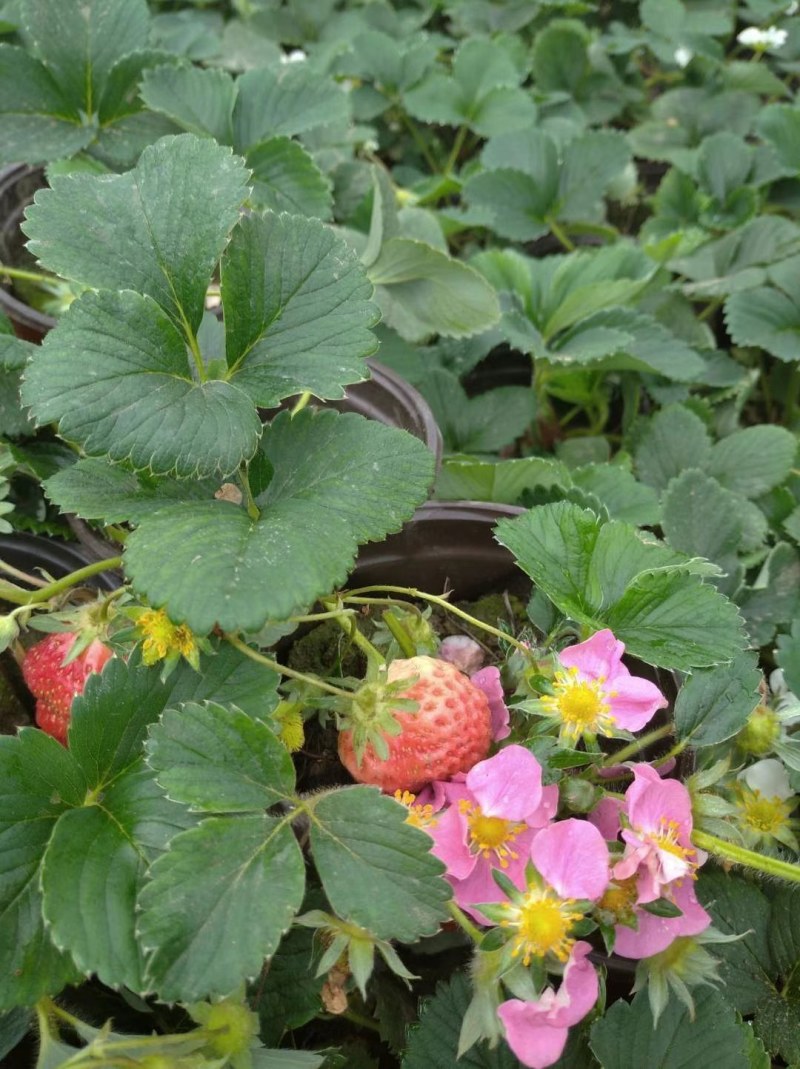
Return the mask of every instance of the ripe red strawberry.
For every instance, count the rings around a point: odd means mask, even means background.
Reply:
[[[396,660],[389,665],[386,683],[367,684],[358,692],[352,713],[344,730],[340,731],[338,750],[343,764],[357,781],[378,786],[387,793],[403,790],[416,791],[434,779],[446,779],[459,772],[465,772],[487,756],[492,738],[490,709],[486,695],[452,664],[426,655]],[[408,701],[419,703],[416,711],[408,711]],[[415,680],[405,687],[401,684],[406,679]]]
[[[63,664],[78,636],[73,632],[57,632],[48,635],[28,651],[22,663],[22,674],[29,689],[36,699],[35,715],[38,726],[65,745],[73,699],[83,692],[86,679],[92,672],[99,672],[112,654],[110,649],[97,639],[67,664]]]

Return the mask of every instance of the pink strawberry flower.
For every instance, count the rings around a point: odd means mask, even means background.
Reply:
[[[555,815],[558,797],[557,786],[542,786],[542,770],[536,758],[524,747],[511,745],[473,767],[463,779],[431,785],[430,793],[434,808],[449,803],[428,830],[435,842],[432,852],[447,865],[447,877],[453,886],[455,901],[483,924],[485,920],[474,907],[475,903],[498,901],[504,896],[491,875],[493,868],[500,868],[515,882],[521,881],[530,853],[530,845],[537,830],[543,828]],[[428,801],[426,795],[418,800]]]
[[[657,710],[666,706],[667,700],[655,684],[643,678],[632,675],[622,662],[625,647],[608,628],[594,634],[590,639],[567,648],[559,654],[561,668],[555,672],[552,695],[543,696],[534,707],[558,723],[562,742],[573,744],[583,735],[612,737],[624,732],[636,732],[648,723]]]
[[[499,907],[492,907],[492,915],[509,934],[512,956],[520,957],[526,966],[535,958],[543,959],[549,955],[562,962],[567,962],[575,944],[573,929],[593,903],[601,898],[610,881],[608,847],[600,832],[588,821],[571,818],[555,822],[537,832],[531,844],[530,858],[535,871],[533,879],[524,883],[520,892],[509,897]]]
[[[493,665],[481,669],[470,676],[470,681],[484,692],[488,700],[491,718],[491,729],[493,741],[499,741],[507,737],[510,733],[510,714],[505,702],[499,669]]]
[[[507,1000],[498,1007],[498,1015],[504,1026],[507,1041],[512,1051],[522,1064],[533,1069],[544,1069],[559,1059],[566,1044],[569,1028],[584,1018],[596,1003],[599,989],[597,974],[587,958],[591,948],[587,942],[576,942],[565,968],[562,982],[557,993],[549,986],[536,1001]]]
[[[634,781],[625,794],[625,810],[629,827],[623,829],[622,837],[627,845],[624,857],[614,868],[614,876],[623,879],[636,874],[638,883],[638,903],[649,903],[661,897],[664,890],[678,880],[694,878],[695,869],[706,860],[707,855],[695,849],[691,842],[692,820],[691,799],[685,786],[677,780],[662,780],[650,765],[642,763],[633,766]]]
[[[633,916],[637,925],[636,929],[623,925],[615,926],[615,952],[624,957],[638,960],[651,957],[666,949],[677,937],[698,935],[709,927],[712,919],[696,898],[693,880],[677,881],[670,893],[670,899],[681,911],[681,915],[676,917],[662,917],[654,915],[638,907],[634,907]]]
[[[637,959],[649,957],[667,948],[677,937],[698,935],[710,925],[712,919],[698,901],[694,889],[695,870],[706,860],[707,855],[693,847],[691,840],[692,826],[691,800],[686,787],[677,780],[662,780],[657,771],[644,762],[633,766],[634,779],[617,814],[617,831],[620,812],[624,813],[626,826],[620,830],[626,846],[624,856],[612,869],[613,884],[599,905],[625,922],[615,925],[615,949],[621,956]],[[658,917],[640,907],[662,897],[668,899],[682,911],[678,917]],[[592,814],[608,839],[615,836],[611,806],[605,806],[602,813]]]

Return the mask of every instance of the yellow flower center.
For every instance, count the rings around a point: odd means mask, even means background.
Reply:
[[[646,836],[642,833],[644,838],[648,837],[656,849],[677,858],[686,867],[677,867],[672,863],[662,860],[661,864],[665,874],[670,882],[674,879],[679,880],[687,876],[693,879],[697,878],[696,871],[697,867],[696,852],[691,846],[684,847],[677,841],[681,825],[676,821],[662,817],[657,831]]]
[[[575,939],[568,936],[575,922],[581,919],[583,914],[574,910],[575,900],[559,898],[550,888],[528,890],[520,903],[509,903],[504,906],[505,916],[500,922],[501,927],[515,929],[511,940],[512,956],[522,956],[523,965],[528,966],[534,957],[543,958],[550,952],[562,963],[568,959]]]
[[[598,910],[611,914],[615,919],[621,919],[629,917],[633,912],[633,908],[636,903],[638,895],[637,888],[637,879],[634,875],[624,879],[614,880],[607,888],[598,904]]]
[[[421,805],[416,803],[416,795],[406,790],[399,790],[394,791],[394,798],[409,810],[405,822],[413,826],[424,830],[436,825],[438,821],[434,814],[434,810],[432,804]]]
[[[739,805],[744,825],[756,833],[774,835],[786,825],[792,808],[783,800],[776,796],[770,797],[764,797],[758,789],[751,790],[741,789]]]
[[[137,628],[143,636],[142,651],[142,663],[147,666],[152,665],[174,653],[191,660],[197,656],[197,647],[194,635],[185,624],[175,625],[163,610],[154,610],[150,609],[141,614],[137,621]]]
[[[289,752],[294,753],[302,747],[305,740],[304,733],[304,720],[299,706],[293,703],[285,702],[279,704],[273,714],[278,728],[278,737]]]
[[[608,699],[615,694],[605,691],[603,677],[593,681],[579,679],[578,668],[573,666],[565,671],[560,670],[555,673],[553,685],[554,689],[553,695],[544,696],[541,700],[546,710],[561,721],[561,735],[563,739],[574,742],[585,733],[612,735],[617,721],[611,714]]]
[[[502,868],[508,868],[509,859],[517,860],[519,856],[510,846],[521,832],[527,830],[527,824],[484,814],[480,807],[466,799],[459,801],[459,809],[466,816],[469,839],[469,849],[473,854],[480,853],[488,860],[493,854]]]

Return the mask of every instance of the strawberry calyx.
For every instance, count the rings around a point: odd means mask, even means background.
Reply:
[[[413,676],[390,682],[385,677],[376,681],[367,682],[355,692],[347,709],[339,712],[339,729],[352,732],[352,740],[357,762],[361,764],[367,746],[371,746],[379,759],[386,760],[389,754],[386,737],[396,737],[404,729],[397,718],[396,713],[413,714],[419,710],[419,702],[401,696],[419,677]]]

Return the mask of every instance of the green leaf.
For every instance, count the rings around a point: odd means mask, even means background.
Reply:
[[[452,76],[435,72],[404,95],[404,104],[411,115],[425,122],[456,126],[466,125],[483,136],[525,127],[535,122],[536,110],[528,95],[517,91],[522,76],[502,45],[487,39],[474,38],[463,41],[454,55]]]
[[[800,691],[800,620],[794,619],[791,624],[791,634],[780,634],[777,638],[775,658],[777,666],[783,669],[786,683],[789,689],[796,694]]]
[[[769,945],[770,913],[769,899],[758,885],[738,874],[705,869],[698,875],[697,892],[701,903],[711,914],[715,928],[727,935],[736,935],[742,937],[734,941],[715,945],[712,953],[720,960],[719,974],[724,983],[722,989],[725,999],[744,1015],[752,1014],[762,1000],[774,993],[775,971]]]
[[[569,220],[598,220],[603,218],[602,198],[613,179],[621,174],[631,159],[631,151],[625,138],[621,133],[610,130],[589,132],[569,143],[564,150],[560,179],[560,200],[557,217]]]
[[[155,862],[150,871],[152,879],[140,894],[138,925],[142,946],[152,954],[147,968],[151,987],[163,1001],[189,1001],[227,994],[245,980],[257,977],[264,959],[273,953],[301,904],[305,882],[304,859],[287,819],[255,814],[234,817],[212,817],[173,839],[169,851]]]
[[[534,418],[535,397],[529,388],[520,386],[497,387],[470,399],[455,375],[443,368],[435,368],[416,385],[430,406],[443,435],[446,450],[450,452],[477,453],[498,451],[513,442],[528,430]]]
[[[51,188],[38,191],[23,228],[30,239],[29,247],[44,266],[63,276],[97,288],[133,290],[153,298],[177,324],[196,330],[202,318],[206,289],[247,193],[248,174],[243,163],[226,148],[206,139],[186,134],[164,138],[145,149],[133,170],[120,175],[102,176],[76,174],[54,177]]]
[[[746,1039],[732,1010],[716,990],[703,987],[692,991],[696,1012],[692,1020],[687,1007],[674,998],[669,1001],[658,1022],[658,1027],[654,1027],[647,992],[640,992],[631,1003],[619,1001],[612,1005],[603,1018],[593,1025],[591,1031],[591,1047],[603,1066],[615,1069],[639,1069],[643,1066],[658,1066],[662,1069],[684,1069],[701,1064],[708,1069],[749,1069],[750,1064],[746,1052]]]
[[[245,655],[225,641],[211,638],[212,655],[200,654],[200,672],[195,670],[183,659],[170,675],[168,681],[170,707],[192,701],[196,702],[209,701],[230,703],[252,718],[268,718],[280,700],[277,688],[281,678],[278,673]]]
[[[30,1028],[32,1023],[32,1014],[30,1009],[18,1007],[0,1014],[0,1058],[5,1058],[23,1038]]]
[[[470,980],[460,971],[447,982],[438,982],[434,996],[425,1000],[421,1007],[419,1024],[410,1030],[405,1054],[402,1063],[402,1069],[453,1069],[457,1064],[460,1069],[518,1069],[520,1064],[504,1042],[492,1049],[484,1042],[472,1047],[459,1058],[458,1054],[461,1026],[472,997]]]
[[[635,479],[631,472],[616,464],[588,464],[572,470],[571,475],[573,484],[594,495],[607,510],[611,518],[639,526],[651,526],[660,522],[660,512],[657,496],[653,490]]]
[[[500,319],[500,308],[496,292],[476,270],[421,241],[397,237],[384,242],[377,260],[368,268],[369,278],[377,288],[376,294],[385,322],[408,341],[419,341],[432,334],[439,334],[448,337],[464,337],[486,330]]]
[[[310,967],[315,955],[316,932],[305,928],[294,927],[283,938],[276,952],[270,960],[269,969],[262,987],[258,1006],[261,1023],[261,1038],[266,1043],[279,1043],[285,1032],[302,1026],[317,1015],[322,1005],[320,993],[326,976],[315,977]]]
[[[16,736],[0,736],[0,1011],[22,1005],[31,1005],[43,996],[56,994],[67,984],[81,977],[69,954],[56,947],[47,930],[42,915],[40,881],[42,860],[55,823],[63,812],[82,803],[86,784],[71,755],[52,738],[37,730],[25,728]]]
[[[451,898],[451,890],[443,878],[444,866],[429,853],[433,842],[426,833],[405,823],[405,814],[396,801],[369,787],[356,786],[324,795],[314,804],[310,827],[310,841],[315,864],[328,899],[337,915],[368,930],[378,938],[412,942],[424,935],[434,934],[447,914],[444,904]]]
[[[33,423],[21,405],[20,394],[21,374],[29,357],[34,351],[34,346],[11,335],[9,325],[9,333],[0,333],[0,435],[13,437],[33,432]]]
[[[300,145],[286,137],[273,137],[250,148],[246,155],[246,162],[252,173],[253,189],[252,200],[257,206],[279,212],[286,212],[328,220],[332,212],[332,192],[330,183],[309,154]]]
[[[752,587],[746,588],[738,594],[737,598],[752,644],[758,646],[764,646],[771,642],[777,628],[789,622],[796,614],[800,597],[800,554],[787,542],[779,542],[773,547]]]
[[[533,177],[520,171],[507,168],[500,168],[482,172],[469,178],[464,185],[464,195],[469,204],[488,213],[491,228],[499,235],[510,240],[531,241],[546,233],[549,228],[546,219],[553,205],[557,190],[554,186],[554,178],[558,164],[557,160],[552,172],[546,175],[544,184],[540,185]],[[556,153],[554,144],[550,152]]]
[[[172,619],[185,622],[199,634],[206,634],[216,623],[225,631],[258,630],[268,619],[281,620],[344,582],[360,542],[379,540],[400,527],[426,495],[433,475],[433,458],[424,445],[405,432],[374,423],[356,415],[304,410],[293,418],[281,415],[266,429],[260,450],[274,472],[271,484],[256,502],[262,515],[254,522],[244,509],[222,500],[169,506],[144,519],[126,542],[126,571],[153,605],[165,605]]]
[[[141,83],[140,94],[147,107],[166,116],[186,131],[201,136],[208,136],[225,145],[231,145],[233,140],[233,111],[237,95],[235,83],[229,74],[220,70],[195,67],[179,67],[169,64],[146,70]]]
[[[496,538],[513,552],[520,566],[560,610],[578,622],[599,630],[608,626],[633,654],[654,665],[686,669],[711,665],[730,660],[745,644],[735,606],[691,574],[696,563],[658,543],[644,541],[635,529],[616,520],[603,524],[595,514],[571,504],[561,502],[534,508],[519,517],[499,521]]]
[[[548,92],[563,92],[574,96],[585,76],[588,67],[587,38],[586,28],[579,24],[562,22],[550,25],[537,34],[531,54],[532,74],[538,89]]]
[[[291,64],[272,68],[261,66],[242,75],[237,81],[238,95],[234,111],[234,148],[243,155],[251,148],[271,137],[280,136],[290,137],[310,131],[320,126],[347,121],[349,117],[349,105],[346,93],[332,80],[309,68],[308,64]]]
[[[534,457],[495,461],[486,461],[462,457],[452,457],[445,460],[438,476],[436,486],[436,497],[443,500],[475,500],[514,504],[518,503],[525,491],[539,488],[566,487],[570,485],[571,480],[565,465],[553,459]]]
[[[692,672],[679,691],[674,708],[674,715],[678,740],[689,741],[694,748],[713,745],[733,737],[743,728],[749,716],[760,702],[759,686],[763,678],[752,653],[739,654],[730,665]]]
[[[70,753],[82,771],[90,788],[97,789],[112,781],[139,758],[148,726],[158,719],[169,698],[171,687],[161,682],[157,671],[114,657],[104,667],[102,673],[93,673],[87,680],[83,694],[75,699],[69,731]]]
[[[729,333],[735,344],[743,346],[757,346],[785,361],[800,360],[800,307],[793,298],[777,289],[766,287],[760,287],[742,292],[733,293],[725,302],[725,322]]]
[[[146,749],[148,765],[157,773],[158,781],[170,797],[197,810],[218,813],[259,812],[287,799],[294,788],[294,770],[289,752],[266,724],[233,707],[207,702],[203,704],[188,702],[179,709],[168,709],[158,724],[152,727]]]
[[[151,298],[130,291],[87,293],[75,301],[36,353],[27,370],[22,396],[40,425],[58,420],[61,436],[79,441],[90,455],[108,454],[111,460],[129,460],[134,467],[158,474],[173,472],[183,477],[230,473],[255,452],[262,426],[251,399],[238,385],[215,378],[200,383],[193,377],[185,342],[171,320]]]
[[[756,123],[756,129],[759,135],[774,146],[782,163],[792,171],[800,170],[800,110],[790,104],[768,104],[760,111]]]
[[[71,156],[89,144],[93,136],[92,127],[82,124],[76,107],[67,100],[45,67],[20,47],[0,44],[0,163],[9,164],[16,162],[38,163],[54,158]]]
[[[683,288],[686,295],[701,297],[726,296],[730,293],[763,285],[767,279],[766,268],[800,251],[800,228],[788,219],[777,216],[760,216],[718,240],[707,242],[691,254],[671,260],[669,266],[691,280]]]
[[[108,523],[131,522],[136,523],[166,505],[182,501],[210,501],[219,487],[219,478],[180,480],[134,473],[123,466],[96,458],[82,458],[46,480],[44,484],[48,498],[65,512],[74,513],[86,519],[101,519]]]
[[[718,480],[695,468],[689,468],[670,481],[663,495],[663,531],[667,540],[674,548],[691,556],[703,556],[724,567],[734,567],[736,552],[742,540],[741,497],[724,488]]]
[[[369,301],[372,289],[356,256],[336,234],[317,220],[271,213],[244,218],[235,231],[221,264],[221,291],[225,310],[226,352],[231,382],[246,392],[259,406],[273,406],[285,397],[307,390],[322,398],[344,397],[344,385],[366,378],[364,359],[375,351],[378,343],[369,328],[378,320],[377,308]]]
[[[90,117],[95,112],[107,79],[114,65],[127,54],[147,45],[149,34],[149,14],[145,0],[40,0],[34,3],[28,2],[22,6],[22,22],[24,33],[68,100]]]
[[[137,893],[143,882],[149,859],[141,844],[140,827],[156,823],[171,825],[180,810],[164,798],[150,773],[140,768],[141,760],[102,790],[102,804],[88,804],[63,814],[58,820],[43,858],[42,881],[44,914],[56,944],[68,949],[82,973],[96,973],[105,984],[126,986],[137,992],[146,990],[143,979],[144,960],[135,933],[135,909]],[[74,893],[65,893],[65,888],[74,889]]]
[[[748,498],[760,497],[784,481],[792,471],[797,453],[797,440],[791,432],[779,426],[767,424],[738,430],[723,438],[714,445],[708,460],[707,471],[725,487]]]
[[[703,421],[694,413],[680,405],[669,405],[657,413],[650,421],[640,438],[634,453],[635,468],[641,481],[653,487],[658,491],[663,491],[673,478],[680,476],[686,468],[705,468],[711,455],[712,445],[711,439]]]
[[[779,885],[771,889],[771,904],[770,925],[768,931],[770,954],[779,976],[788,979],[800,962],[800,893],[796,886]]]

